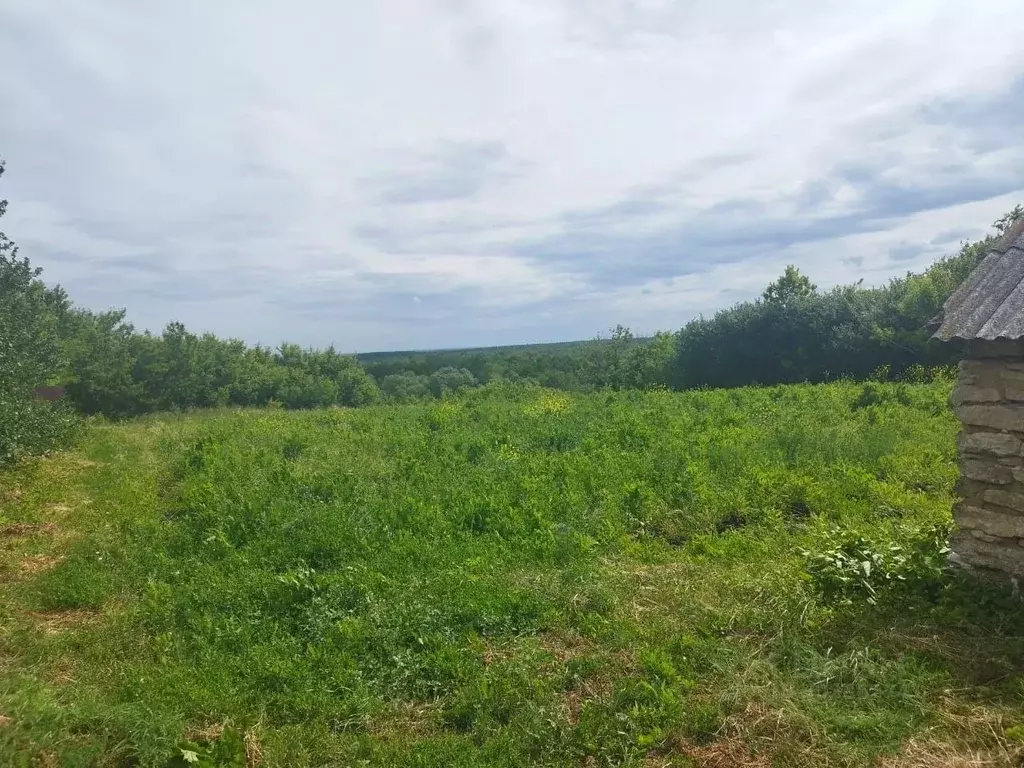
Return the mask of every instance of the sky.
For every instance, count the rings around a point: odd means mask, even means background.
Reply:
[[[1024,19],[1018,0],[763,0],[299,0],[176,0],[4,0],[0,7],[0,156],[7,164],[0,195],[11,202],[2,226],[50,282],[60,282],[78,305],[95,310],[124,307],[135,326],[159,332],[168,322],[273,346],[285,340],[347,351],[454,347],[593,338],[621,322],[640,334],[676,329],[690,319],[756,296],[792,262],[823,288],[862,279],[869,286],[923,267],[987,232],[992,221],[1024,199]]]

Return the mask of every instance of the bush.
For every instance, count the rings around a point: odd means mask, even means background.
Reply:
[[[429,377],[408,373],[403,374],[391,374],[384,376],[381,382],[381,390],[389,398],[397,402],[404,402],[421,399],[431,396],[430,383]]]
[[[888,386],[869,381],[864,384],[853,404],[853,409],[857,410],[875,405],[883,405],[887,403],[894,403],[901,406],[907,406],[911,404],[912,400],[906,385],[901,383],[894,386]]]
[[[833,528],[822,548],[817,551],[801,550],[808,579],[813,582],[826,603],[847,605],[860,601],[875,604],[881,591],[895,585],[927,589],[937,581],[947,561],[949,526],[945,524],[922,530],[901,531],[902,535],[886,541],[874,541],[857,532]],[[909,544],[896,543],[899,537],[909,540]]]
[[[429,389],[434,396],[439,398],[450,392],[455,393],[478,386],[478,381],[470,371],[464,368],[445,367],[435,372],[429,378]]]
[[[7,398],[6,394],[0,393],[0,466],[8,465],[27,456],[43,454],[69,445],[77,433],[81,421],[66,404],[55,404],[33,401],[26,398]]]

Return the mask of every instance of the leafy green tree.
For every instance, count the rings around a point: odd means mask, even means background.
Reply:
[[[117,310],[96,314],[82,309],[74,309],[66,314],[61,331],[67,378],[67,395],[82,412],[89,414],[101,413],[113,417],[138,415],[150,409],[143,384],[134,377],[134,327],[125,321],[125,310]]]
[[[670,366],[675,353],[675,335],[665,332],[659,332],[649,340],[635,345],[628,350],[622,365],[619,383],[620,387],[644,389],[667,384]]]
[[[767,303],[776,304],[786,307],[790,306],[796,301],[810,297],[816,292],[816,286],[793,265],[787,265],[785,269],[784,274],[766,288],[762,296],[763,300]]]
[[[463,368],[445,367],[433,373],[429,378],[429,387],[432,394],[439,398],[448,393],[456,393],[462,390],[478,386],[478,381],[469,370]]]
[[[940,311],[944,302],[991,248],[996,236],[989,236],[974,243],[963,243],[959,252],[932,265],[922,274],[908,274],[877,288],[864,288],[858,283],[821,293],[793,266],[764,290],[761,301],[740,303],[711,317],[694,319],[676,334],[676,350],[666,378],[676,388],[708,386],[722,387],[827,380],[844,376],[863,380],[882,367],[898,378],[907,371],[953,363],[957,352],[945,345],[930,343],[929,321]],[[1024,215],[1024,210],[1019,206],[993,224],[998,235]]]
[[[311,373],[298,367],[289,367],[286,371],[276,398],[287,408],[304,409],[329,406],[338,403],[339,389],[338,384],[328,377]]]
[[[60,405],[40,402],[34,396],[35,387],[56,383],[61,368],[60,321],[71,305],[61,287],[49,288],[39,279],[41,270],[32,266],[28,258],[19,256],[17,245],[0,231],[0,464],[10,463],[22,456],[44,452],[65,444],[73,435],[75,423],[67,409]],[[7,200],[0,202],[0,217],[6,212]],[[0,176],[5,169],[0,161]]]
[[[404,402],[426,398],[431,396],[430,381],[429,377],[408,372],[385,375],[381,383],[381,389],[388,398],[397,402]]]
[[[376,382],[358,363],[354,358],[346,358],[347,362],[346,366],[337,372],[334,379],[339,388],[338,403],[345,406],[354,407],[366,406],[378,402],[381,398],[381,392]]]

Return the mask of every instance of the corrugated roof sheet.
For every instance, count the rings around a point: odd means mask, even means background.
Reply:
[[[944,341],[981,339],[988,340],[1005,339],[1016,340],[1024,337],[1024,219],[1013,225],[964,282],[945,302],[942,313],[938,319],[942,322],[933,337]]]

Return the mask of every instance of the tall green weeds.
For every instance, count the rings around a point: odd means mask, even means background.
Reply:
[[[972,704],[951,691],[974,690],[990,723],[1017,724],[1024,629],[1018,608],[942,569],[943,545],[955,478],[955,421],[944,407],[949,383],[878,385],[871,403],[853,383],[683,393],[631,392],[577,396],[532,387],[490,386],[439,403],[297,413],[261,410],[150,417],[122,426],[94,426],[82,451],[9,476],[24,492],[3,508],[12,538],[1,605],[10,622],[0,641],[10,671],[0,685],[0,761],[58,755],[63,764],[232,765],[261,753],[264,765],[625,765],[658,764],[871,765],[927,732],[953,750],[1008,750],[1001,726],[958,733],[943,726],[951,709]],[[53,540],[43,527],[57,504],[74,509],[55,523],[63,535]],[[24,557],[48,564],[25,571]]]

